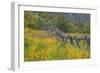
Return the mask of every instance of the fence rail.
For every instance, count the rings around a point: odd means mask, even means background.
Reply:
[[[45,30],[45,32],[46,30],[48,34],[52,36],[50,37],[54,37],[59,41],[63,41],[65,45],[66,44],[71,43],[69,44],[74,45],[75,45],[79,47],[80,49],[81,45],[80,47],[80,42],[81,40],[85,41],[86,45],[86,47],[90,46],[90,36],[85,34],[81,34],[78,36],[73,35],[71,34],[67,34],[57,28],[51,27],[46,27]]]

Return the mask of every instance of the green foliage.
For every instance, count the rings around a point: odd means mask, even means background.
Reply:
[[[41,30],[47,26],[50,26],[58,28],[64,32],[69,33],[82,33],[89,34],[90,32],[90,24],[85,23],[85,24],[78,22],[73,22],[70,20],[68,20],[70,19],[63,14],[61,13],[55,13],[43,12],[39,12],[25,11],[24,14],[24,18],[25,28],[28,27],[32,29],[36,29]]]
[[[66,17],[62,14],[58,16],[57,15],[56,27],[63,31],[64,32],[68,32],[68,28],[67,27],[68,21]]]
[[[24,14],[24,21],[25,27],[33,28],[37,28],[37,23],[39,18],[38,14],[35,13],[35,14],[31,11],[25,11]]]

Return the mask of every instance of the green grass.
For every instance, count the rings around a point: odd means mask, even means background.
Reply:
[[[48,36],[46,32],[45,31],[41,31],[35,30],[25,29],[24,44],[24,61],[35,61],[50,60],[57,60],[72,59],[83,59],[90,58],[90,49],[89,47],[84,49],[84,47],[82,48],[80,48],[76,46],[76,47],[70,44],[71,43],[67,44],[64,45],[63,42],[58,42],[56,39],[56,38]],[[80,45],[83,46],[85,45],[85,42],[83,41],[81,41]]]

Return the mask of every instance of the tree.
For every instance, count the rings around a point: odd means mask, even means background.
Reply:
[[[24,14],[24,21],[25,27],[34,28],[36,28],[38,19],[39,19],[38,14],[35,13],[34,15],[32,11],[25,11]]]

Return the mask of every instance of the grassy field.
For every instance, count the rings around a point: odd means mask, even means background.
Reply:
[[[38,30],[34,30],[26,28],[25,27],[24,34],[24,61],[35,61],[50,60],[57,60],[72,59],[83,59],[90,58],[90,49],[89,47],[85,49],[84,48],[80,48],[76,46],[76,47],[70,44],[71,43],[67,44],[64,45],[60,43],[64,43],[62,42],[57,41],[55,37],[51,37],[46,33],[48,32]],[[84,43],[81,44],[84,45]]]

